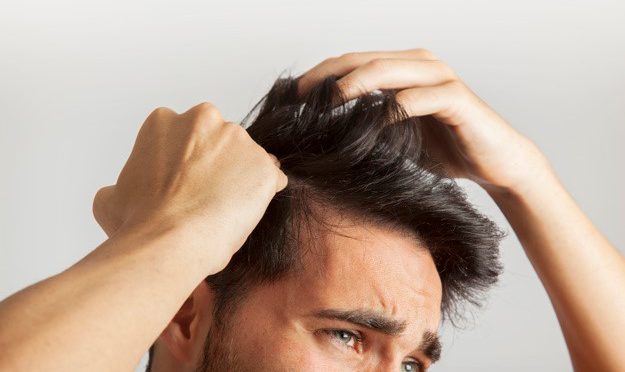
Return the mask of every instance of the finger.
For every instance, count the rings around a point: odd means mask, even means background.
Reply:
[[[282,190],[287,186],[288,182],[288,178],[284,172],[278,168],[276,168],[277,174],[277,178],[276,187],[275,191],[278,192]]]
[[[110,185],[108,186],[102,187],[98,189],[94,197],[93,203],[94,213],[97,208],[99,213],[103,207],[108,205],[114,193],[116,185]]]
[[[267,153],[272,160],[274,164],[276,167],[275,169],[277,173],[276,186],[275,192],[278,192],[286,187],[288,183],[288,179],[284,172],[280,169],[280,165],[281,165],[277,157],[271,153]]]
[[[231,121],[223,121],[223,124],[225,125],[229,125],[241,127],[243,126],[239,123]]]
[[[456,78],[454,71],[443,62],[436,60],[385,59],[374,59],[357,68],[342,78],[338,80],[337,84],[344,96],[348,100],[373,91],[377,89],[398,89],[416,86],[438,85]]]
[[[96,221],[102,228],[109,237],[113,230],[113,224],[111,220],[111,212],[112,205],[111,205],[116,185],[111,185],[100,188],[96,193],[92,205],[92,212]]]
[[[280,162],[276,156],[270,153],[267,154],[272,158],[272,160],[277,167],[280,168],[281,165]]]
[[[202,102],[194,106],[193,106],[183,113],[182,116],[200,120],[201,121],[206,121],[223,122],[224,120],[216,106],[209,102]]]
[[[450,125],[454,125],[453,120],[450,120],[455,107],[463,104],[463,100],[466,96],[462,85],[459,81],[455,80],[436,86],[418,87],[402,90],[396,94],[396,99],[409,116],[417,116],[432,115],[438,119]]]
[[[326,59],[309,70],[302,75],[298,83],[298,91],[299,95],[307,93],[313,87],[329,75],[344,76],[358,67],[375,59],[391,58],[410,59],[437,60],[436,56],[426,49],[419,48],[414,49],[395,51],[380,51],[351,53],[347,53],[339,57]]]
[[[174,120],[178,116],[177,112],[168,107],[160,106],[162,107],[158,107],[151,112],[146,119],[144,125],[147,123],[160,122],[170,122]]]

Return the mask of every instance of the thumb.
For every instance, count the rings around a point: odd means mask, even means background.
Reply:
[[[100,188],[95,195],[92,206],[92,212],[96,221],[102,228],[109,237],[113,233],[115,229],[111,214],[111,205],[115,189],[115,185],[111,185]]]
[[[280,169],[276,167],[277,176],[276,189],[276,193],[282,190],[287,186],[288,182],[288,178],[284,172]]]
[[[270,153],[267,153],[271,158],[276,166],[279,168],[281,164],[280,163],[280,162],[276,156]]]
[[[286,175],[280,168],[281,165],[280,162],[276,156],[270,153],[267,154],[272,158],[272,159],[276,167],[277,176],[276,189],[275,191],[276,193],[280,191],[286,187],[288,183],[288,178]]]

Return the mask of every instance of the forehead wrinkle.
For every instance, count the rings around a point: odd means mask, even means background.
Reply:
[[[304,255],[307,259],[304,265],[314,281],[321,281],[326,285],[346,291],[345,283],[368,282],[366,286],[354,288],[358,291],[348,290],[354,296],[358,295],[362,306],[364,299],[369,306],[380,307],[391,315],[398,315],[401,307],[397,299],[411,297],[415,302],[411,305],[419,308],[424,307],[434,288],[421,282],[421,274],[406,266],[406,262],[388,258],[384,255],[380,256],[380,252],[394,252],[396,244],[405,245],[407,241],[398,239],[409,237],[405,234],[396,235],[398,231],[391,232],[383,227],[367,225],[352,225],[346,222],[354,222],[344,216],[339,229],[329,229],[324,226],[316,226],[308,237],[306,244],[310,249],[306,250]],[[419,259],[430,255],[428,250],[413,237],[409,236],[415,244],[410,247]],[[388,283],[379,281],[388,277],[389,273],[395,274],[395,293],[388,290]],[[375,235],[380,233],[384,234],[382,240]],[[386,241],[388,233],[394,234]],[[347,226],[356,227],[355,231]],[[336,216],[332,214],[334,223]],[[419,268],[423,266],[417,262]],[[355,271],[356,266],[361,269]]]
[[[404,313],[404,309],[416,308],[423,309],[427,313],[436,302],[438,285],[431,281],[439,278],[432,261],[432,268],[436,275],[432,276],[430,270],[431,253],[418,237],[408,231],[368,222],[355,218],[344,210],[330,208],[320,210],[325,217],[304,229],[306,238],[304,244],[310,248],[305,253],[308,279],[318,283],[323,306],[343,308],[347,305],[359,303],[360,307],[375,309],[389,317],[396,317]],[[332,300],[332,295],[339,293],[347,296],[351,300],[340,304]],[[300,290],[308,291],[311,287],[303,282]],[[389,275],[393,277],[392,283],[388,281]],[[354,283],[364,284],[353,288]]]

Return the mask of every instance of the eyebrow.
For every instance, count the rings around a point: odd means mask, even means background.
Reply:
[[[440,340],[438,335],[434,332],[430,331],[426,331],[423,336],[419,349],[421,351],[430,359],[432,363],[436,362],[440,359],[442,350],[442,344]]]
[[[345,310],[329,309],[322,309],[313,313],[314,316],[321,318],[344,321],[359,325],[392,336],[402,333],[406,327],[406,323],[404,322],[389,318],[383,315],[373,311],[364,309]]]
[[[392,336],[400,335],[406,329],[407,323],[404,321],[396,320],[378,312],[366,309],[341,310],[337,309],[322,309],[311,313],[315,317],[334,320],[344,321]],[[439,337],[435,332],[427,331],[423,335],[418,350],[424,353],[433,363],[439,360],[441,355],[442,347]]]

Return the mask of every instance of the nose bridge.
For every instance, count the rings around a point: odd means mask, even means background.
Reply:
[[[397,372],[401,370],[391,361],[385,361],[380,363],[376,366],[371,366],[373,367],[367,371],[374,372]]]
[[[401,359],[396,358],[392,355],[387,355],[386,357],[382,357],[376,360],[376,363],[369,366],[366,370],[366,372],[396,372],[401,371],[400,367],[401,363]]]

